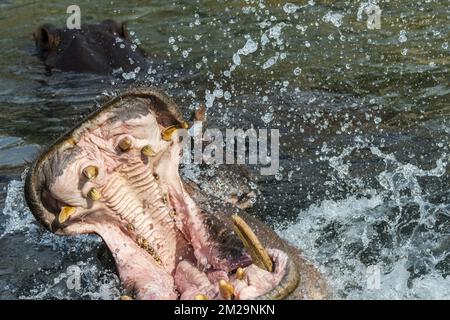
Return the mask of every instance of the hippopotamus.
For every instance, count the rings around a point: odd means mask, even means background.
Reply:
[[[153,88],[139,88],[129,90],[111,99],[41,153],[29,169],[24,188],[26,201],[32,213],[45,228],[58,235],[75,235],[92,233],[100,236],[113,256],[121,282],[129,297],[136,299],[322,299],[328,296],[326,281],[315,266],[294,247],[281,238],[268,226],[234,205],[204,194],[194,183],[185,181],[178,172],[183,151],[179,131],[189,129],[189,124],[183,120],[176,104],[162,92]]]
[[[127,31],[126,23],[120,23],[110,19],[97,24],[83,24],[81,29],[61,29],[49,24],[40,25],[33,34],[38,55],[49,70],[55,68],[64,71],[110,75],[114,73],[147,71],[148,65],[148,60],[144,51],[137,44],[132,42]]]

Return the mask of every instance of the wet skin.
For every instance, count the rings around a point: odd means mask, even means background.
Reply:
[[[33,35],[39,57],[50,70],[54,68],[64,71],[70,71],[82,73],[105,74],[112,74],[116,71],[129,72],[139,70],[145,70],[148,66],[145,54],[143,50],[131,42],[125,24],[117,22],[113,20],[106,20],[97,24],[83,24],[80,29],[61,29],[49,24],[45,24],[37,28]]]
[[[50,231],[63,235],[74,235],[84,233],[95,233],[101,236],[112,253],[123,285],[135,299],[192,299],[196,298],[223,299],[320,299],[328,296],[325,281],[313,265],[301,256],[299,251],[281,239],[270,228],[233,205],[203,194],[195,184],[184,182],[177,172],[182,151],[176,129],[186,128],[174,103],[162,93],[151,89],[140,89],[127,92],[107,103],[41,154],[29,171],[25,187],[27,203],[35,217]],[[243,219],[258,237],[263,249],[250,240],[243,243],[238,235],[251,239],[251,232],[237,224],[236,215]],[[264,253],[268,257],[269,267],[262,264]]]

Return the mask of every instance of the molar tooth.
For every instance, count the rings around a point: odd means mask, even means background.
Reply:
[[[120,141],[118,145],[121,150],[124,151],[124,152],[129,150],[132,144],[131,140],[127,137],[126,137],[121,140]]]
[[[170,209],[169,211],[169,215],[172,219],[173,218],[176,216],[176,211],[174,209]]]
[[[241,267],[239,267],[236,271],[236,277],[238,280],[242,280],[245,276],[245,270]]]
[[[245,221],[237,215],[233,215],[232,218],[234,230],[241,240],[248,251],[251,257],[254,264],[260,268],[270,272],[274,271],[273,270],[273,263],[265,248],[262,245],[257,237]]]
[[[128,223],[127,226],[127,230],[131,232],[135,231],[135,228],[133,224],[132,223]]]
[[[89,166],[85,168],[84,167],[83,172],[84,176],[90,180],[94,179],[98,174],[98,168],[95,166]]]
[[[177,130],[176,126],[170,126],[166,128],[161,132],[161,136],[163,140],[167,141],[171,141],[173,133]]]
[[[195,294],[194,300],[208,300],[208,296],[204,294],[197,294],[196,296]]]
[[[234,295],[234,289],[233,285],[229,282],[222,279],[222,280],[219,281],[219,290],[223,298],[227,300],[232,299]]]
[[[162,265],[162,261],[160,257],[156,254],[154,250],[152,248],[152,251],[149,251],[148,249],[148,251],[152,256],[158,264]]]
[[[143,147],[141,151],[143,155],[147,156],[148,157],[153,157],[157,154],[156,153],[152,148],[150,145],[147,145]]]
[[[148,241],[147,243],[147,247],[145,248],[148,253],[153,257],[158,264],[162,265],[162,261],[160,257],[156,252],[153,247],[148,244]]]
[[[63,206],[58,216],[58,222],[62,224],[69,219],[71,215],[73,215],[76,211],[76,207],[67,206]]]
[[[88,196],[94,201],[96,201],[100,199],[101,198],[101,194],[99,190],[97,188],[93,188],[89,191]]]
[[[122,295],[120,298],[120,300],[135,300],[133,298],[128,295]]]

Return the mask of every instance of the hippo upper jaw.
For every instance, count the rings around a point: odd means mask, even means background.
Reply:
[[[84,233],[95,233],[101,236],[114,256],[123,285],[134,297],[142,299],[182,299],[207,298],[213,299],[286,298],[298,285],[298,274],[295,265],[286,253],[276,249],[267,249],[271,270],[258,267],[250,248],[251,257],[228,221],[231,217],[225,217],[219,212],[207,213],[197,205],[186,191],[178,172],[182,149],[174,129],[185,127],[176,111],[176,105],[162,93],[148,89],[131,91],[113,99],[60,139],[41,155],[28,172],[25,188],[27,202],[34,215],[47,229],[58,234],[69,235]],[[246,238],[245,224],[240,223],[235,231],[244,236],[244,242],[252,242],[251,237]]]

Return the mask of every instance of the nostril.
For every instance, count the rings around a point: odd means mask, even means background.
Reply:
[[[49,51],[53,50],[57,48],[60,42],[59,32],[54,26],[46,24],[38,28],[33,34],[37,48],[42,51]]]

